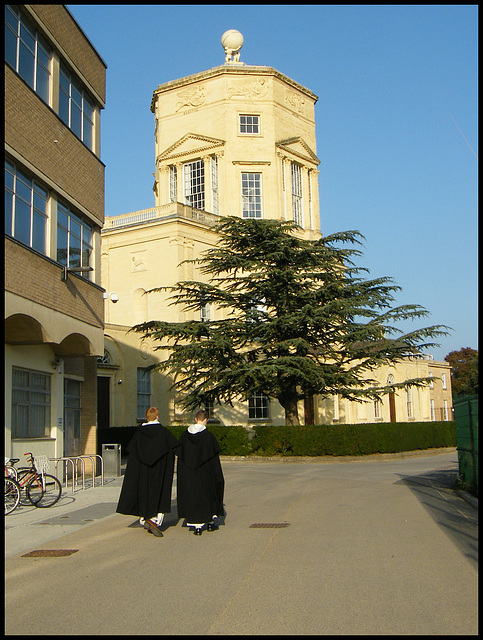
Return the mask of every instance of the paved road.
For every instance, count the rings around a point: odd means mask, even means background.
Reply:
[[[176,518],[175,498],[163,538],[154,537],[137,525],[134,518],[113,513],[122,479],[111,480],[104,486],[65,495],[62,505],[44,511],[25,508],[6,517],[6,634],[169,635],[349,635],[477,635],[477,509],[452,489],[457,473],[457,453],[331,463],[324,460],[301,462],[224,460],[226,514],[219,531],[196,537]],[[22,557],[27,550],[78,550],[66,557]],[[273,526],[252,527],[253,523]]]

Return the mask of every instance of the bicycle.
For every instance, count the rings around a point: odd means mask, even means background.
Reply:
[[[21,488],[17,481],[13,478],[5,476],[5,515],[9,514],[18,506],[20,499]]]
[[[20,460],[18,459],[10,459],[11,466],[7,465],[5,466],[14,471],[18,485],[20,486],[21,490],[25,490],[25,494],[27,498],[35,507],[42,508],[46,508],[52,506],[60,499],[62,492],[62,486],[59,480],[54,476],[44,472],[48,465],[48,459],[44,456],[45,460],[38,459],[37,464],[43,467],[39,470],[37,469],[36,462],[32,453],[29,452],[24,454],[27,458],[26,462],[31,466],[27,467],[21,467],[17,469],[14,465]]]

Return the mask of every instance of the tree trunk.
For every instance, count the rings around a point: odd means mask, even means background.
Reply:
[[[282,397],[279,397],[278,400],[281,405],[285,410],[285,420],[286,426],[297,426],[301,423],[299,422],[298,407],[298,399],[296,395],[290,394],[286,394]]]

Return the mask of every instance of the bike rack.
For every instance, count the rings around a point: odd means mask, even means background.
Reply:
[[[68,478],[67,469],[69,462],[72,466],[72,492],[75,493],[75,486],[77,486],[77,475],[78,477],[77,466],[78,462],[80,461],[82,465],[82,489],[85,490],[85,462],[84,458],[88,458],[91,460],[92,468],[92,489],[95,485],[95,462],[94,458],[100,458],[101,480],[101,485],[104,485],[103,461],[101,456],[97,455],[83,455],[79,456],[75,456],[69,457],[65,456],[57,458],[50,458],[50,461],[55,462],[55,473],[57,473],[57,466],[59,462],[64,462],[65,482],[66,489],[68,485]]]

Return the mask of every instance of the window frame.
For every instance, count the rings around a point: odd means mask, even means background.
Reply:
[[[243,219],[263,219],[263,193],[262,182],[263,180],[262,173],[256,172],[241,172],[241,195],[242,215]],[[249,193],[250,190],[255,191],[255,193]]]
[[[95,103],[80,81],[70,69],[61,61],[59,72],[59,85],[58,89],[59,103],[59,117],[78,139],[82,141],[89,150],[94,151],[94,119]]]
[[[244,136],[261,136],[261,119],[260,114],[250,114],[244,113],[242,114],[238,114],[238,131],[239,135]],[[244,123],[241,119],[245,119]]]
[[[203,159],[196,159],[183,164],[183,197],[184,203],[195,209],[205,211],[205,169]]]
[[[44,37],[28,20],[20,9],[12,5],[5,5],[5,38],[6,48],[11,45],[11,49],[5,52],[5,59],[8,64],[31,88],[46,104],[50,105],[50,93],[52,82],[52,49]],[[31,55],[31,73],[26,70],[24,63],[26,53]],[[15,64],[12,59],[13,47],[12,39],[9,46],[8,35],[15,37]],[[15,34],[13,21],[7,20],[10,15],[17,21]],[[44,82],[40,82],[39,77],[43,74]]]
[[[169,165],[169,182],[170,202],[177,202],[177,194],[178,174],[176,165]]]
[[[264,394],[260,392],[254,392],[250,397],[248,401],[248,413],[249,411],[248,420],[270,420],[270,398]]]
[[[48,255],[48,232],[49,210],[51,195],[48,189],[26,172],[20,169],[12,162],[5,158],[5,233],[25,245],[44,255]],[[42,200],[43,207],[38,206]],[[10,223],[7,230],[8,219]],[[28,240],[25,236],[28,232]]]
[[[151,396],[152,392],[151,377],[151,373],[148,367],[137,367],[137,405],[136,412],[137,414],[136,419],[145,421],[145,412],[151,405]],[[146,379],[145,387],[143,388],[141,377],[141,373]]]
[[[52,375],[41,371],[14,366],[12,366],[11,424],[11,435],[12,439],[31,439],[46,438],[50,437],[51,427],[51,419],[52,385],[51,383]],[[19,408],[23,406],[26,411],[26,418],[23,425],[19,425]],[[22,374],[27,377],[27,385],[16,384],[16,378]],[[36,377],[45,381],[45,389],[35,385],[34,382]],[[42,409],[41,414],[43,425],[35,424],[35,420],[40,416],[34,409]],[[45,402],[38,402],[40,396],[45,396]],[[15,399],[16,391],[18,394],[18,400]],[[22,392],[24,395],[23,399],[19,396]],[[38,430],[43,433],[34,433]]]
[[[87,267],[92,266],[91,262],[94,251],[93,241],[94,237],[94,227],[89,223],[80,215],[75,212],[63,201],[59,200],[57,204],[57,250],[56,261],[65,267]],[[80,276],[90,280],[92,276],[91,272],[82,273],[81,271]],[[62,231],[66,237],[66,243],[61,242],[61,235]],[[58,253],[65,249],[65,259]],[[62,217],[67,218],[67,227],[64,223]],[[78,251],[78,257],[73,255],[76,248]]]
[[[303,191],[302,168],[300,164],[291,161],[291,186],[292,208],[292,217],[295,223],[303,229]]]

